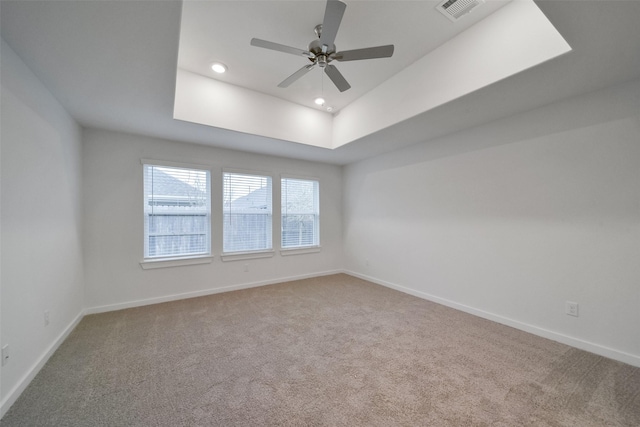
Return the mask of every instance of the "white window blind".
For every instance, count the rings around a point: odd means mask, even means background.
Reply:
[[[272,188],[271,177],[240,173],[232,173],[224,172],[223,177],[223,253],[267,250],[272,248]]]
[[[319,185],[318,181],[288,178],[282,178],[281,182],[282,212],[282,248],[293,248],[315,246],[319,246]]]
[[[208,170],[182,168],[148,164],[144,164],[144,204],[145,226],[144,230],[145,246],[145,258],[180,257],[209,255],[211,238],[210,227],[210,174]]]

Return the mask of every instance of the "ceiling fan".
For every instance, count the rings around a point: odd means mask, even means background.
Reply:
[[[304,66],[281,82],[278,87],[286,88],[303,76],[317,65],[323,70],[341,92],[348,90],[351,86],[335,66],[329,63],[334,60],[341,62],[348,61],[381,58],[392,57],[394,50],[394,45],[388,45],[366,48],[337,52],[334,42],[347,4],[337,0],[327,0],[323,23],[314,28],[317,38],[309,43],[307,50],[300,49],[252,37],[250,44],[254,46],[306,57],[311,63]]]

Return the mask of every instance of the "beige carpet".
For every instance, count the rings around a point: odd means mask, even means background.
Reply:
[[[640,369],[584,352],[342,274],[85,317],[2,420],[2,426],[253,426],[277,425],[306,426],[640,426]]]

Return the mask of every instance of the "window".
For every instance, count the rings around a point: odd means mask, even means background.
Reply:
[[[144,233],[145,243],[145,258],[190,257],[188,256],[210,255],[210,242],[211,238],[210,227],[210,172],[207,170],[144,164],[144,203],[145,225]]]
[[[232,173],[224,172],[223,177],[223,253],[272,250],[272,190],[271,177],[240,173]]]
[[[282,248],[294,248],[314,246],[319,246],[319,185],[318,181],[288,178],[282,178]]]

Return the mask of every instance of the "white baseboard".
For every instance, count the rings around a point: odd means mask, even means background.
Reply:
[[[145,299],[126,302],[108,305],[98,306],[85,309],[85,314],[94,314],[131,308],[197,297],[238,290],[251,288],[280,283],[341,273],[345,272],[342,270],[329,270],[331,271],[318,272],[302,275],[285,277],[267,280],[227,286],[198,291],[189,292]]]
[[[84,316],[84,311],[81,311],[46,350],[35,363],[20,380],[7,394],[0,404],[0,418],[2,418],[9,409],[39,372],[53,354],[82,319]]]
[[[409,288],[352,271],[345,270],[344,273],[408,294],[443,305],[486,319],[502,324],[548,339],[602,356],[628,364],[633,366],[640,367],[640,356],[635,355],[576,338],[519,321],[481,310],[462,304]]]

